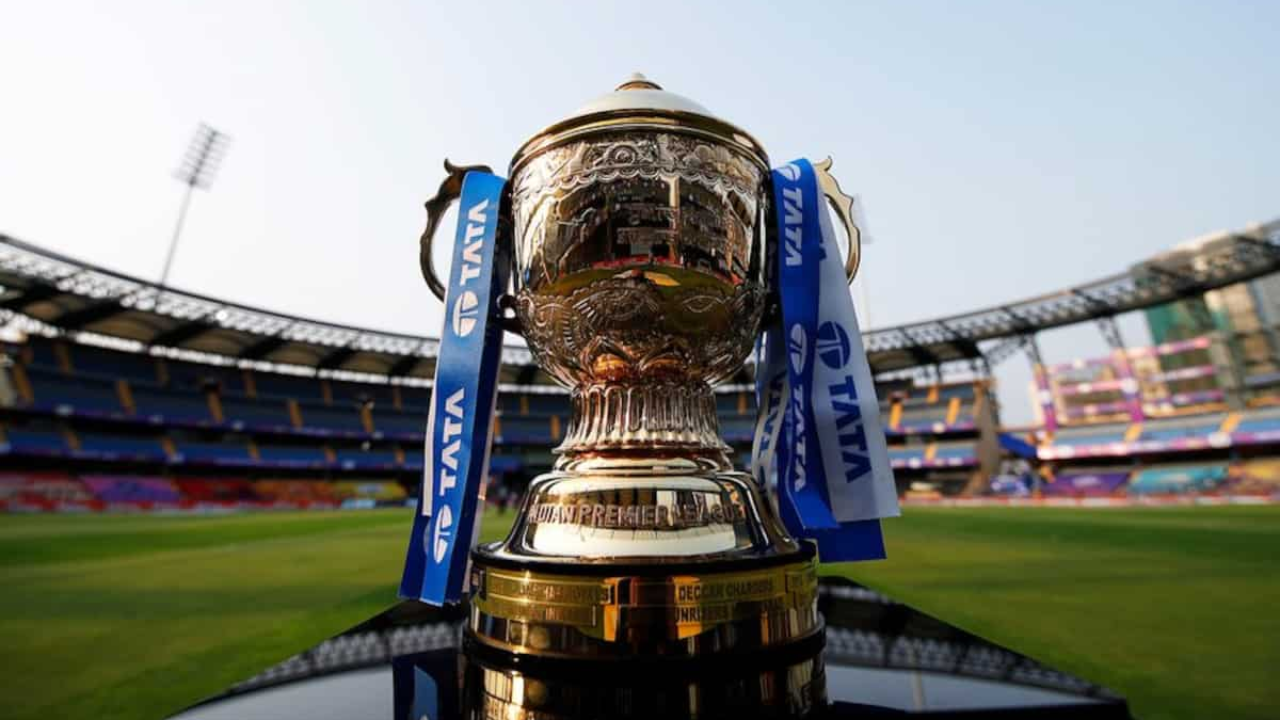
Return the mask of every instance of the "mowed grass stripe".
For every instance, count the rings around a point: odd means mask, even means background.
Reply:
[[[6,717],[152,718],[186,705],[363,619],[393,603],[411,514],[396,512],[261,514],[218,517],[0,517],[0,644],[6,656]],[[1273,611],[1280,583],[1280,507],[1210,507],[1117,510],[1049,509],[909,509],[903,518],[885,523],[890,561],[826,567],[824,572],[848,575],[963,627],[1114,688],[1129,697],[1138,718],[1271,717],[1280,700],[1273,675],[1280,662],[1280,615]],[[485,518],[484,536],[499,537],[513,516]],[[38,541],[52,544],[41,552],[31,550]]]
[[[909,509],[904,519],[886,524],[889,561],[826,568],[865,583],[974,632],[1111,687],[1128,696],[1138,717],[1272,717],[1280,695],[1272,679],[1280,662],[1280,617],[1273,611],[1280,583],[1280,507],[1210,507],[1119,510],[1038,509]]]

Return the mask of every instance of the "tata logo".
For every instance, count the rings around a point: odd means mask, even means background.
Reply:
[[[783,187],[781,191],[782,197],[782,208],[779,209],[782,215],[783,225],[782,229],[784,250],[783,257],[784,265],[791,267],[803,265],[803,257],[801,248],[804,219],[803,194],[799,187]],[[802,172],[799,166],[791,162],[775,171],[790,183],[795,183],[800,180]]]
[[[460,453],[465,412],[464,403],[466,399],[464,388],[459,388],[445,399],[443,419],[440,442],[434,446],[441,448],[437,457],[432,459],[432,472],[438,472],[436,487],[438,497],[445,498],[457,485]],[[438,503],[440,509],[433,526],[431,540],[431,554],[436,563],[444,562],[452,540],[453,512],[448,502]]]
[[[850,358],[851,348],[850,340],[846,331],[839,323],[831,321],[820,324],[816,337],[816,351],[819,357],[827,367],[837,370],[844,368]]]
[[[460,338],[465,338],[470,334],[476,325],[479,313],[479,302],[475,293],[469,290],[465,290],[454,303],[452,315],[452,328],[455,335]]]
[[[465,233],[463,256],[463,262],[460,272],[459,284],[465,286],[469,281],[479,277],[483,264],[483,258],[481,254],[483,243],[483,236],[488,219],[486,214],[489,208],[489,199],[485,198],[467,211],[467,227]]]
[[[453,519],[451,508],[447,505],[443,505],[432,532],[432,552],[434,560],[437,564],[442,562],[446,557],[451,543]]]
[[[807,337],[803,326],[797,323],[792,326],[789,337],[788,346],[788,354],[791,365],[793,371],[798,374],[802,373],[807,355]]]
[[[830,394],[832,414],[838,434],[837,439],[846,482],[852,483],[866,476],[871,471],[871,464],[867,449],[866,435],[860,406],[858,389],[852,375],[846,375],[841,381],[827,386]]]

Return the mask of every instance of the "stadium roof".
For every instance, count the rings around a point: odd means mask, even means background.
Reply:
[[[317,369],[430,379],[439,345],[437,339],[381,331],[279,313],[171,288],[70,258],[0,234],[0,312],[25,316],[64,333],[85,332],[133,341],[149,346],[174,348],[243,360],[303,366]],[[1280,220],[1219,236],[1195,249],[1174,250],[1115,275],[1054,293],[971,312],[865,332],[865,345],[876,373],[982,357],[980,343],[1028,335],[1042,330],[1107,317],[1197,295],[1216,288],[1280,271]],[[534,366],[527,348],[509,346],[503,349],[503,381],[527,384],[549,381]]]

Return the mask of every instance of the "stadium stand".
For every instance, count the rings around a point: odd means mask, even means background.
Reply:
[[[401,502],[417,488],[436,341],[286,316],[165,288],[65,258],[0,235],[1,311],[12,332],[0,378],[0,462],[6,507],[20,509],[130,507],[128,500],[107,501],[167,483],[178,507],[324,507],[352,501]],[[1161,272],[1148,272],[1143,264],[1103,281],[981,311],[865,333],[866,346],[875,372],[891,460],[903,495],[943,497],[989,493],[1006,452],[1031,466],[1045,482],[1021,483],[1026,492],[1077,497],[1224,492],[1242,487],[1275,494],[1279,472],[1266,463],[1280,441],[1280,396],[1259,391],[1266,364],[1251,358],[1249,370],[1233,381],[1223,368],[1235,367],[1236,341],[1209,334],[1188,335],[1171,323],[1167,342],[1058,366],[1044,366],[1033,346],[1035,331],[1105,316],[1108,302],[1125,311],[1186,299],[1189,293],[1243,281],[1280,268],[1280,253],[1258,250],[1280,246],[1280,222],[1240,233],[1192,258],[1157,258]],[[570,417],[566,395],[532,366],[527,349],[505,347],[491,470],[518,484],[548,468]],[[988,366],[1021,347],[1033,358],[1046,418],[1035,442],[1000,442],[997,404]],[[748,368],[715,398],[722,434],[743,462],[754,431],[754,401]],[[946,365],[966,364],[965,381],[941,381]]]

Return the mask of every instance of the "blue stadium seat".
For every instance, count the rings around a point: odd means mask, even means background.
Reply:
[[[393,390],[392,386],[384,384],[347,382],[330,380],[330,387],[333,405],[352,406],[359,402],[370,400],[377,406],[393,407]]]
[[[888,452],[891,462],[897,461],[902,462],[913,460],[923,461],[925,453],[925,448],[921,446],[903,447],[899,447],[889,446]]]
[[[1114,424],[1110,425],[1088,426],[1069,428],[1058,431],[1053,441],[1053,445],[1079,446],[1118,443],[1123,442],[1129,426],[1125,424]]]
[[[348,432],[362,433],[366,432],[360,416],[359,410],[354,406],[344,407],[331,407],[313,403],[299,403],[303,427]]]
[[[501,418],[500,429],[500,436],[495,439],[503,443],[526,444],[550,444],[552,441],[550,420],[546,417],[533,417],[509,416]]]
[[[534,415],[551,416],[549,415],[567,415],[570,411],[570,400],[567,394],[528,393],[529,414]]]
[[[158,382],[156,369],[153,358],[148,355],[138,353],[114,350],[84,345],[75,344],[68,347],[75,374],[108,379],[126,379],[132,382],[142,382],[154,385]]]
[[[322,448],[314,445],[278,445],[263,443],[258,443],[258,452],[260,460],[272,463],[298,465],[320,465],[327,464],[328,460]]]
[[[1184,424],[1180,423],[1169,425],[1150,422],[1144,424],[1142,432],[1139,438],[1140,441],[1168,441],[1186,438],[1205,438],[1210,434],[1216,432],[1222,421],[1222,416],[1214,416],[1206,421],[1202,421],[1195,424]]]
[[[171,421],[207,422],[211,420],[208,401],[203,392],[195,390],[185,391],[174,391],[135,386],[130,386],[137,415],[148,417],[159,416]]]
[[[168,387],[175,390],[197,391],[209,383],[217,383],[223,393],[243,393],[242,371],[238,368],[222,366],[214,366],[175,360],[165,359],[169,382]]]
[[[36,336],[29,336],[28,345],[31,349],[32,356],[31,365],[34,366],[57,371],[60,367],[53,348],[54,342],[48,339]]]
[[[321,389],[317,378],[311,377],[296,376],[265,372],[253,372],[253,379],[257,397],[266,398],[275,398],[322,401]]]
[[[429,407],[431,393],[430,389],[413,386],[400,386],[399,390],[402,402],[402,408],[406,410],[421,410],[424,414]]]
[[[185,440],[176,443],[177,452],[183,462],[206,462],[247,463],[252,461],[247,444],[237,440],[229,440],[221,442],[195,441]]]
[[[964,460],[976,462],[976,446],[971,443],[959,443],[953,444],[949,443],[943,444],[941,443],[937,445],[934,456],[935,460]]]
[[[728,416],[734,416],[738,415],[738,393],[717,393],[715,396],[717,414],[723,417]]]
[[[33,407],[50,410],[70,409],[78,412],[123,414],[114,381],[92,379],[63,375],[50,371],[29,367],[27,373],[31,382],[34,398]]]
[[[248,427],[292,428],[292,421],[285,402],[277,399],[251,399],[246,397],[233,395],[222,395],[221,400],[224,419],[228,423],[239,422]]]
[[[1280,431],[1280,415],[1274,410],[1247,411],[1233,432],[1242,433],[1254,433],[1274,431]]]
[[[67,451],[65,439],[61,431],[50,428],[28,427],[24,428],[7,428],[5,432],[9,446],[12,450],[30,453],[45,454],[61,454]]]
[[[962,400],[971,400],[975,398],[975,389],[973,385],[969,384],[940,387],[938,398],[939,402],[946,402],[953,398],[959,398]]]
[[[338,448],[336,454],[339,462],[345,466],[352,467],[389,467],[398,465],[395,452],[390,449],[378,448],[367,450],[363,450],[359,448]]]
[[[384,410],[376,407],[373,412],[373,420],[375,429],[380,432],[402,434],[424,434],[427,418],[427,412],[424,408],[421,412],[397,412],[393,410]]]
[[[747,416],[736,416],[723,416],[719,417],[721,435],[727,442],[751,442],[754,436],[755,426],[755,418]]]
[[[78,433],[82,453],[93,455],[161,459],[167,457],[158,437],[143,435],[127,435],[116,433],[90,432],[83,431]]]

